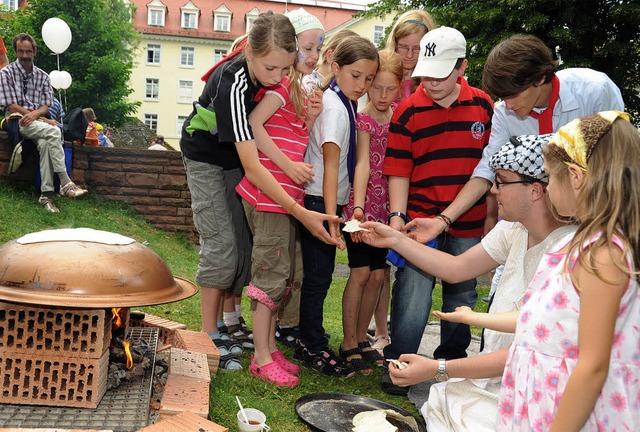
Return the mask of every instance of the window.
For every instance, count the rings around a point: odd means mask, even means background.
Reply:
[[[197,15],[196,13],[184,12],[182,15],[182,28],[189,29],[197,29]]]
[[[230,32],[230,24],[232,16],[232,12],[222,3],[214,12],[214,31],[221,32]]]
[[[160,58],[161,46],[156,44],[148,44],[147,47],[147,64],[151,64],[158,65],[160,64]]]
[[[162,2],[161,0],[153,0],[147,4],[148,14],[148,22],[147,22],[149,26],[155,26],[164,27],[165,23],[166,6]]]
[[[193,81],[183,80],[179,80],[177,100],[180,103],[191,103],[193,100]]]
[[[214,52],[213,63],[215,64],[219,62],[227,54],[227,50],[215,49]]]
[[[258,17],[260,13],[258,9],[254,7],[254,8],[245,15],[246,25],[246,33],[249,33],[251,27],[253,23]]]
[[[159,79],[155,78],[147,78],[146,80],[145,99],[150,100],[159,100]]]
[[[1,4],[5,6],[8,10],[16,11],[18,8],[18,0],[2,0],[2,2]]]
[[[373,43],[377,46],[379,46],[384,36],[384,26],[376,25],[374,28]]]
[[[164,26],[164,12],[161,10],[150,10],[149,13],[149,17],[148,24],[152,26]]]
[[[181,136],[182,130],[184,123],[188,117],[189,116],[179,115],[177,116],[176,125],[176,134],[177,136]]]
[[[9,10],[11,10],[16,11],[18,8],[18,0],[2,0],[2,5],[3,5]]]
[[[182,28],[187,29],[198,29],[198,20],[200,13],[200,9],[190,1],[180,8],[182,16]]]
[[[216,15],[215,20],[215,31],[225,32],[229,32],[230,22],[230,17],[225,15]]]
[[[158,119],[158,115],[156,114],[144,114],[144,122],[147,127],[152,131],[157,133]]]
[[[193,67],[194,65],[194,55],[195,49],[192,47],[181,47],[181,50],[180,65],[184,67]]]

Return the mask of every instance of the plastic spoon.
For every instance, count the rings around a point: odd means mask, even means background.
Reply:
[[[244,420],[246,424],[250,424],[245,411],[240,401],[238,396],[236,396],[237,403],[244,418]]]

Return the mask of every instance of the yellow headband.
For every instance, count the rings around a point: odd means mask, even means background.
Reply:
[[[559,149],[564,150],[565,156],[559,152],[554,152],[562,160],[566,163],[572,163],[577,165],[586,171],[587,169],[587,163],[597,143],[610,129],[615,120],[619,118],[630,121],[630,115],[620,111],[612,110],[590,115],[576,119],[561,127],[555,135],[550,139],[549,144],[555,144]]]

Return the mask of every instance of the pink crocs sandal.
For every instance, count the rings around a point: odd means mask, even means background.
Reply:
[[[270,353],[272,358],[282,369],[291,374],[294,375],[298,374],[300,371],[300,367],[292,362],[288,361],[280,350],[273,351],[275,352]]]
[[[255,364],[252,354],[252,360],[249,367],[251,371],[252,375],[266,382],[268,382],[280,387],[296,387],[299,382],[299,378],[282,369],[279,364],[275,361],[262,366]]]

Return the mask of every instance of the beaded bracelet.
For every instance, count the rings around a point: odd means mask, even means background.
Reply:
[[[437,217],[444,221],[446,225],[444,232],[448,232],[450,227],[453,222],[452,219],[447,216],[443,214],[439,214],[435,216]]]

